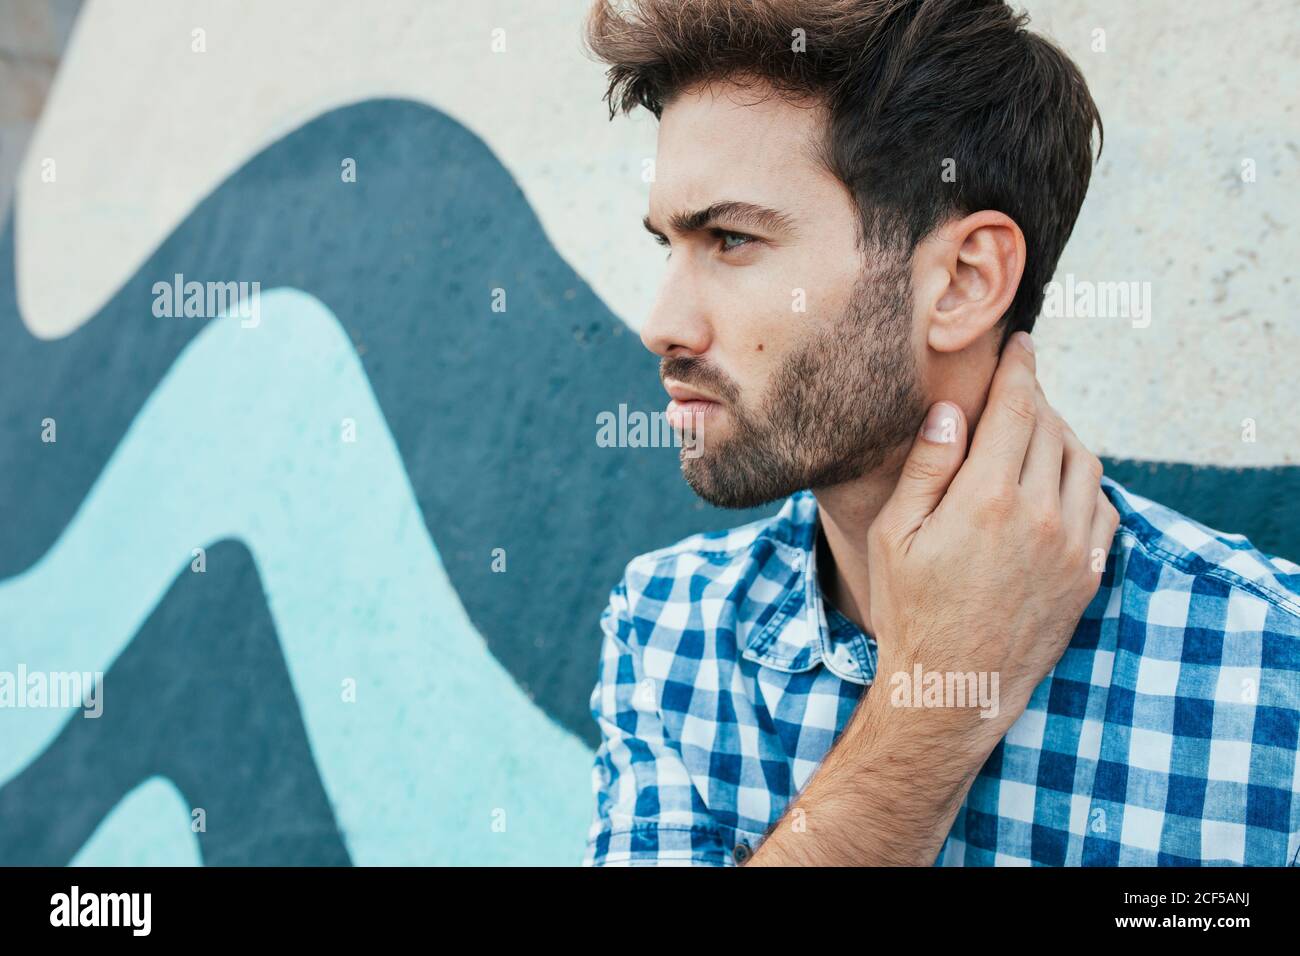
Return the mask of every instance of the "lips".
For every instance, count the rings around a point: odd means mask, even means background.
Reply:
[[[666,379],[664,382],[665,388],[670,396],[675,402],[684,403],[697,401],[718,404],[718,400],[710,394],[699,389],[692,387],[673,379]]]
[[[666,411],[667,422],[674,428],[680,430],[689,429],[698,430],[702,423],[709,419],[720,407],[719,403],[708,401],[700,401],[696,400],[681,402],[674,400],[669,402]]]
[[[672,399],[666,409],[666,417],[670,426],[679,431],[699,431],[707,420],[716,414],[721,407],[721,403],[708,394],[673,380],[666,380],[664,385]]]

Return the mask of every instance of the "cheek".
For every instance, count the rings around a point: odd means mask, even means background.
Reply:
[[[807,317],[792,311],[789,289],[766,283],[762,289],[747,289],[733,288],[726,298],[726,313],[714,326],[713,359],[739,386],[744,397],[748,398],[766,377],[766,372],[784,350],[786,341],[795,335]]]
[[[718,361],[740,387],[742,400],[752,406],[761,398],[773,373],[798,345],[834,321],[844,309],[848,293],[852,289],[854,276],[831,271],[824,265],[800,256],[798,264],[756,268],[737,275],[727,295],[728,320],[719,327],[715,340]]]
[[[778,313],[773,316],[755,317],[735,343],[735,350],[731,358],[735,365],[737,377],[747,401],[760,394],[772,370],[780,364],[781,358],[797,339],[800,317],[789,313]]]
[[[791,352],[798,344],[798,337],[790,334],[793,330],[788,319],[782,328],[766,328],[760,332],[756,331],[747,336],[743,346],[743,352],[735,357],[733,377],[740,388],[740,399],[743,405],[754,411],[761,406],[773,379]]]

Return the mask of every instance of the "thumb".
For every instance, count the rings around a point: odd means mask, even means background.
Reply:
[[[964,460],[966,447],[966,424],[964,415],[957,405],[944,401],[932,406],[903,466],[895,489],[881,512],[886,527],[901,540],[911,535],[937,507]]]

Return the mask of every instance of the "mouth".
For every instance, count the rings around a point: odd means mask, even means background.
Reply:
[[[667,420],[673,428],[680,430],[688,428],[697,429],[704,421],[718,413],[722,407],[722,403],[710,394],[673,379],[664,379],[664,386],[671,398],[666,409]]]

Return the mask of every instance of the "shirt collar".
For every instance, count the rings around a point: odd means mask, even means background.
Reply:
[[[852,626],[830,627],[817,573],[818,506],[812,491],[805,490],[792,495],[755,539],[748,557],[753,563],[748,577],[751,582],[764,582],[768,587],[749,587],[746,604],[758,594],[757,606],[741,609],[743,657],[764,666],[789,673],[809,671],[821,664],[841,678],[857,684],[870,684],[874,677],[876,650],[874,639]]]

